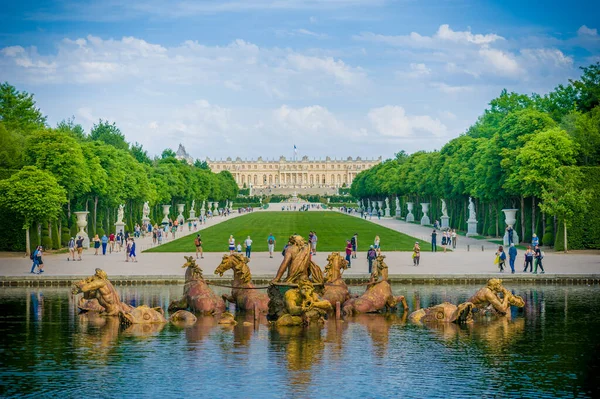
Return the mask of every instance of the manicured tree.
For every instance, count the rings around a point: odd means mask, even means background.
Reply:
[[[568,252],[567,235],[567,227],[571,226],[574,215],[586,212],[592,196],[589,190],[581,188],[582,173],[576,168],[568,167],[563,167],[558,170],[554,178],[548,179],[542,193],[542,202],[539,207],[545,212],[556,217],[563,222],[564,244],[564,252]]]
[[[42,128],[46,126],[46,118],[37,107],[32,95],[25,92],[18,92],[15,87],[5,82],[0,84],[0,119],[8,130],[17,130],[26,133]]]
[[[20,171],[12,176],[8,179],[0,181],[0,190],[3,194],[0,198],[0,206],[10,210],[23,219],[23,228],[26,229],[26,245],[27,253],[30,253],[30,245],[29,228],[34,222],[42,220],[55,219],[61,211],[62,205],[67,201],[65,190],[58,183],[56,179],[51,173],[39,169],[33,166],[26,166]]]

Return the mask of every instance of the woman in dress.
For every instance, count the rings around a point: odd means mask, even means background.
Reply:
[[[377,251],[379,251],[380,245],[380,238],[377,234],[374,240],[374,249]]]
[[[93,239],[95,252],[95,255],[98,255],[98,251],[100,247],[100,239],[98,235],[99,234],[96,234]]]
[[[132,259],[132,262],[137,262],[136,255],[136,245],[133,237],[130,240],[130,247],[129,254],[129,258]]]
[[[235,244],[235,240],[233,236],[234,235],[230,235],[228,243],[229,246],[228,247],[231,255],[232,254],[233,254],[236,248]]]

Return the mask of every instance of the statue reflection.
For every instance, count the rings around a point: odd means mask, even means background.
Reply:
[[[74,335],[74,346],[80,350],[74,351],[87,360],[93,360],[99,362],[108,362],[112,351],[115,349],[119,334],[119,319],[115,317],[103,317],[94,312],[80,313],[77,318],[78,326],[78,330]]]
[[[348,321],[364,326],[366,330],[371,338],[373,347],[374,355],[380,358],[386,356],[389,342],[390,328],[394,325],[405,325],[408,316],[408,312],[404,312],[401,314],[394,313],[382,314],[361,314],[357,315]]]

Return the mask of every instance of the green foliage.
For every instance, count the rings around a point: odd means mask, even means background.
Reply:
[[[47,227],[47,223],[43,223],[42,225],[41,236],[41,244],[45,250],[49,250],[52,249],[52,240],[50,236],[49,235],[49,231]]]
[[[33,252],[37,246],[41,244],[41,237],[40,237],[37,224],[35,224],[29,229],[30,233],[30,251]],[[25,241],[23,241],[23,246],[25,246]]]
[[[74,123],[74,117],[70,118],[62,121],[57,124],[56,130],[62,133],[65,133],[72,136],[74,138],[79,141],[83,141],[87,139],[85,132],[82,126]]]
[[[166,148],[161,154],[161,159],[165,160],[166,159],[171,158],[175,158],[176,156],[176,152],[169,148]]]
[[[95,233],[96,234],[100,237],[102,237],[105,233],[104,229],[100,227],[98,227]]]
[[[25,232],[18,220],[12,212],[6,209],[0,207],[0,220],[6,221],[5,222],[0,230],[0,251],[14,251],[25,252]]]
[[[20,92],[6,82],[0,84],[0,120],[5,126],[7,130],[17,130],[24,133],[28,133],[37,129],[44,128],[46,123],[46,118],[37,107],[32,95],[25,92]]]
[[[64,248],[65,247],[67,246],[71,236],[68,232],[63,232],[61,236],[61,244]]]
[[[15,170],[21,168],[23,165],[23,161],[22,157],[23,151],[24,137],[13,130],[7,130],[3,122],[0,121],[0,169],[10,170],[11,169]]]
[[[152,162],[148,155],[147,151],[143,149],[143,145],[136,142],[135,144],[131,145],[131,147],[130,151],[133,157],[140,163],[151,165]]]
[[[55,220],[52,224],[51,234],[52,236],[52,249],[56,250],[61,248],[61,245],[58,227],[58,224]]]
[[[210,168],[207,162],[206,161],[202,161],[198,159],[194,163],[194,167],[198,168],[199,169],[210,170]]]
[[[98,123],[93,126],[90,133],[90,139],[93,140],[101,141],[116,148],[121,150],[128,151],[129,149],[129,144],[125,140],[124,136],[114,122],[112,124],[107,121],[100,119]]]
[[[587,67],[580,67],[583,72],[580,80],[570,80],[571,85],[578,91],[578,100],[577,104],[580,111],[587,112],[600,105],[600,62],[597,62]]]
[[[544,246],[553,246],[554,244],[554,231],[553,224],[551,223],[547,223],[545,232],[543,236],[541,241]]]

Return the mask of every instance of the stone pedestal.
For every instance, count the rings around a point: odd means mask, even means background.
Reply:
[[[77,237],[76,238],[80,236],[84,239],[83,243],[83,247],[85,248],[89,248],[90,246],[90,240],[85,228],[87,225],[87,215],[90,213],[87,211],[80,211],[78,212],[74,212],[77,218],[77,225],[79,229],[77,233]]]
[[[402,219],[401,212],[401,208],[397,207],[395,211],[395,218],[398,219]]]
[[[406,217],[406,222],[414,222],[414,216],[412,213],[413,208],[413,204],[412,202],[408,202],[407,205],[408,213]]]
[[[505,215],[505,222],[507,226],[513,226],[512,237],[512,241],[516,246],[520,241],[516,229],[513,228],[516,222],[516,213],[519,209],[502,209]],[[508,246],[510,241],[508,234],[508,230],[506,230],[503,239],[504,246]]]
[[[189,215],[189,220],[197,220],[196,215],[195,217],[195,212],[192,208],[192,210],[190,210]]]
[[[468,225],[468,230],[466,235],[467,237],[474,236],[478,235],[477,230],[477,220],[469,220],[467,221]]]
[[[116,222],[115,225],[115,232],[116,234],[121,233],[125,234],[126,228],[126,226],[124,222]]]
[[[383,217],[390,218],[391,218],[390,208],[386,208],[385,211],[385,216]]]
[[[451,228],[450,227],[449,224],[449,219],[451,219],[447,216],[441,216],[441,228],[442,230]]]
[[[428,210],[429,203],[421,203],[423,215],[420,223],[422,225],[430,225],[431,223],[429,218],[427,214]]]

